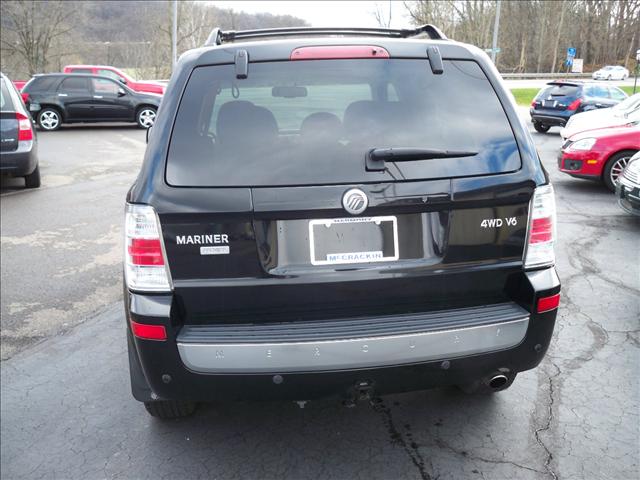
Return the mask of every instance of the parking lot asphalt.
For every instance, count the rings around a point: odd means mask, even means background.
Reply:
[[[640,221],[617,208],[614,197],[601,186],[557,173],[554,160],[561,141],[555,128],[547,134],[532,133],[554,184],[558,205],[557,267],[564,286],[555,334],[547,357],[537,369],[520,374],[511,389],[489,397],[464,395],[452,388],[389,396],[348,408],[331,399],[307,403],[302,409],[294,402],[204,404],[192,418],[165,423],[151,418],[130,395],[121,292],[121,227],[124,196],[139,167],[144,149],[144,132],[133,127],[72,127],[39,135],[44,187],[36,191],[21,191],[18,180],[2,180],[1,217],[1,266],[2,356],[0,383],[0,446],[2,479],[185,478],[464,479],[636,479],[639,472],[640,406]]]

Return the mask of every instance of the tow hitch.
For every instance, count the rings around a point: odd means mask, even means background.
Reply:
[[[344,402],[344,405],[350,408],[355,406],[359,402],[365,401],[370,402],[374,397],[374,393],[373,382],[366,380],[360,380],[362,381],[357,381],[353,388],[348,391],[347,397]]]

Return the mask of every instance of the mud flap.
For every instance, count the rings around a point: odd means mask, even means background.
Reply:
[[[151,388],[150,388],[142,370],[137,353],[135,348],[130,330],[127,328],[127,341],[130,377],[132,394],[135,399],[141,402],[148,402],[153,400]]]

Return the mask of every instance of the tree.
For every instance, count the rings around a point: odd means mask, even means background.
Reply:
[[[50,66],[59,64],[60,57],[66,53],[62,48],[69,39],[75,16],[75,2],[56,0],[44,1],[5,0],[0,3],[0,16],[2,20],[2,27],[0,31],[0,43],[3,56],[6,55],[22,66],[22,71],[16,73],[32,75],[46,71]]]
[[[564,0],[558,1],[540,0],[502,2],[498,47],[502,48],[498,60],[498,67],[503,71],[538,72],[554,72],[563,59],[567,47],[574,47],[587,68],[598,68],[604,64],[624,64],[629,68],[634,67],[633,54],[638,47],[638,33],[640,29],[640,0]],[[415,25],[432,23],[439,27],[452,39],[473,44],[484,49],[488,48],[495,10],[496,0],[417,0],[404,3]]]

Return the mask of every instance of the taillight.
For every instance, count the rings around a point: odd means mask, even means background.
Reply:
[[[125,219],[125,279],[128,288],[141,291],[170,291],[170,283],[168,271],[166,264],[157,216],[152,206],[127,204]]]
[[[29,117],[19,112],[16,112],[16,118],[18,121],[18,129],[19,127],[18,136],[18,141],[28,141],[33,140],[33,133],[31,121]]]
[[[537,101],[535,98],[533,101],[532,99],[531,106],[531,107],[535,107],[537,102]]]
[[[142,339],[153,340],[166,340],[167,338],[165,326],[159,325],[142,324],[131,320],[132,333],[137,337]]]
[[[24,103],[26,104],[29,100],[29,94],[25,92],[21,92],[21,94],[20,94]]]
[[[567,110],[577,110],[577,109],[580,105],[582,101],[581,99],[577,99],[567,106]]]
[[[560,294],[556,294],[551,296],[539,298],[537,304],[537,313],[542,313],[556,309],[559,305],[560,299]]]
[[[554,247],[554,243],[556,235],[556,211],[554,193],[552,185],[548,184],[536,188],[533,195],[531,202],[526,251],[524,264],[525,268],[537,268],[547,266],[552,266],[555,262]]]

